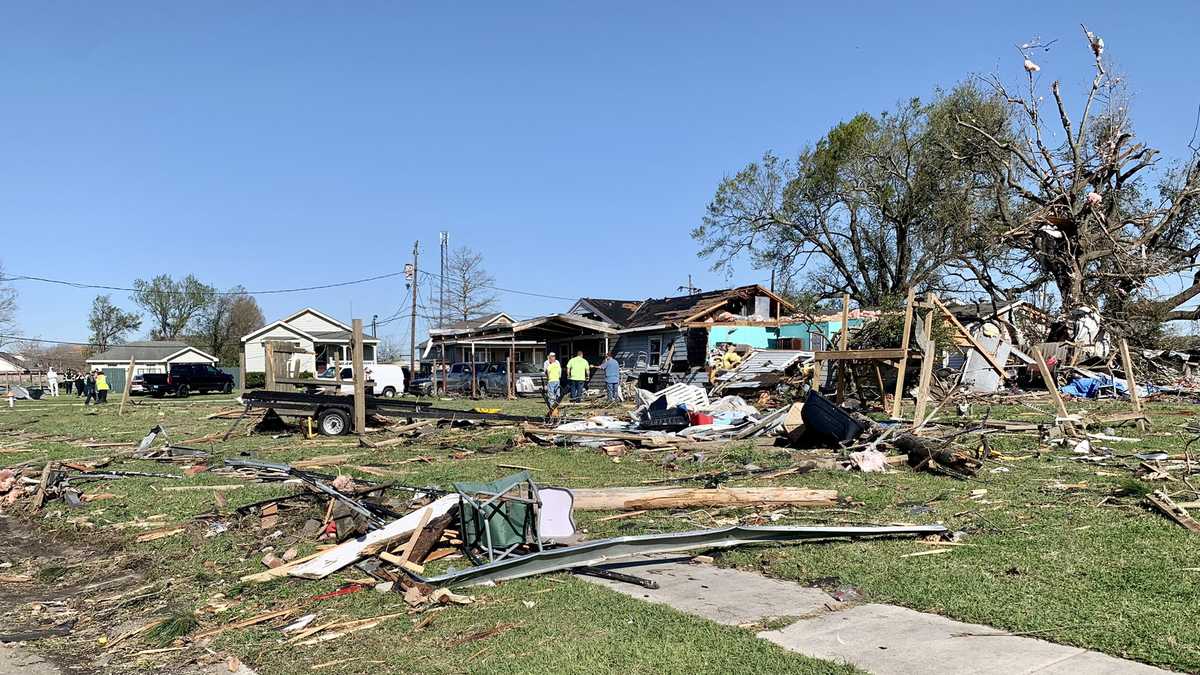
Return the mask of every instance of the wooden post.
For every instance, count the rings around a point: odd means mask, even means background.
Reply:
[[[132,381],[135,365],[135,361],[132,356],[127,367],[123,393],[119,410],[119,416],[123,415],[125,405],[129,402],[131,394]]]
[[[508,360],[507,377],[507,396],[510,400],[516,398],[515,356],[515,331],[510,338],[510,352]]]
[[[1126,339],[1122,338],[1120,342],[1120,354],[1122,362],[1122,366],[1134,411],[1140,414],[1144,411],[1137,388],[1133,366],[1128,346]],[[1145,419],[1137,419],[1137,425],[1139,432],[1146,432],[1146,423]]]
[[[243,393],[247,390],[246,379],[246,363],[245,344],[243,344],[239,354],[239,390]]]
[[[925,412],[928,404],[929,392],[933,367],[936,360],[936,344],[932,334],[935,309],[930,308],[923,319],[924,336],[922,360],[918,384],[918,389],[913,419],[914,425],[920,425],[924,420]]]
[[[848,320],[849,294],[843,294],[841,318],[840,343],[840,350],[845,352],[848,348]],[[848,366],[848,362],[842,362],[837,364],[838,373],[836,399],[839,404],[844,401],[844,392],[846,380],[846,370]]]
[[[1048,366],[1039,347],[1035,347],[1033,351],[1033,356],[1047,388],[1055,404],[1058,418],[1065,418],[1069,416],[1060,393],[1056,382],[1049,370]],[[1074,425],[1070,422],[1064,421],[1062,424],[1064,431],[1074,434]]]
[[[275,391],[276,389],[274,366],[274,350],[272,341],[265,341],[261,343],[264,354],[264,386],[269,391]]]
[[[366,393],[365,388],[365,374],[363,360],[363,323],[361,319],[352,319],[352,369],[354,392],[354,417],[355,431],[360,435],[364,434],[366,429],[365,404]]]
[[[910,287],[906,300],[901,347],[902,355],[899,362],[897,372],[897,378],[892,405],[891,417],[899,420],[904,390],[910,340],[913,318],[913,306],[915,299],[915,289]]]

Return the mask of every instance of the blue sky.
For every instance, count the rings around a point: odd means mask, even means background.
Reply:
[[[417,238],[427,252],[422,267],[434,264],[439,230],[482,253],[499,286],[564,296],[643,297],[674,294],[690,273],[701,288],[762,280],[764,274],[742,267],[731,280],[710,272],[689,236],[721,178],[770,149],[789,155],[856,112],[876,112],[983,71],[1018,76],[1021,60],[1013,46],[1036,35],[1061,41],[1039,59],[1043,74],[1078,92],[1089,77],[1079,22],[1102,35],[1118,69],[1130,79],[1137,129],[1169,157],[1178,157],[1191,135],[1200,96],[1194,30],[1200,23],[1200,3],[1134,3],[859,3],[435,3],[24,3],[5,2],[0,7],[0,254],[10,272],[121,286],[158,273],[193,274],[220,287],[283,288],[340,281],[402,269]],[[41,338],[87,339],[86,313],[96,292],[18,281],[21,330]],[[309,304],[344,319],[393,314],[404,296],[403,280],[393,279],[347,288],[258,298],[269,321]],[[568,303],[502,293],[502,308],[523,316],[567,309]],[[379,332],[407,337],[401,321]]]

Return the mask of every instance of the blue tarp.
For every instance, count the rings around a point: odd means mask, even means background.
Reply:
[[[1101,374],[1097,374],[1091,377],[1081,377],[1060,388],[1061,393],[1080,398],[1098,398],[1103,390],[1105,394],[1112,394],[1114,389],[1117,396],[1128,396],[1128,387],[1126,381],[1119,378],[1114,378]],[[1157,392],[1159,388],[1152,386],[1138,386],[1138,396],[1145,396]]]

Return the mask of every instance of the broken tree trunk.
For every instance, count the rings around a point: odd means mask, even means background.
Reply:
[[[709,489],[640,487],[624,487],[620,488],[573,489],[574,501],[573,508],[577,510],[632,510],[711,507],[718,506],[799,506],[824,507],[837,505],[838,494],[836,490],[821,490],[802,488],[724,488]]]

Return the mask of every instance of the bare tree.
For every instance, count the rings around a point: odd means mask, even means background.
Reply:
[[[394,363],[399,362],[407,356],[407,351],[406,347],[398,337],[394,336],[382,337],[377,347],[376,354],[377,360],[381,363]]]
[[[460,247],[453,252],[447,262],[447,314],[455,320],[470,320],[478,318],[494,311],[498,298],[492,290],[494,279],[484,268],[482,255],[474,252],[466,247]]]
[[[16,334],[17,291],[9,284],[5,282],[7,278],[4,268],[3,261],[0,261],[0,347],[11,341],[3,336]]]
[[[997,196],[995,214],[1002,221],[1002,243],[1020,256],[1019,268],[1028,270],[1032,278],[1053,282],[1065,313],[1100,313],[1110,329],[1129,332],[1132,322],[1141,321],[1157,326],[1160,321],[1200,319],[1200,312],[1176,309],[1200,293],[1200,272],[1194,273],[1200,256],[1200,156],[1193,141],[1187,161],[1168,167],[1158,166],[1158,151],[1136,140],[1122,78],[1111,76],[1105,63],[1103,39],[1083,27],[1085,43],[1093,59],[1091,84],[1077,117],[1073,120],[1058,80],[1051,82],[1049,102],[1040,94],[1042,83],[1035,59],[1038,44],[1019,45],[1026,73],[1019,91],[1007,88],[998,76],[985,80],[1008,103],[1014,116],[1010,137],[1003,137],[971,115],[961,115],[958,124],[976,134],[994,158]],[[1191,280],[1183,289],[1165,298],[1150,297],[1151,281],[1170,274],[1186,274]]]
[[[201,282],[191,274],[177,282],[168,275],[159,275],[148,281],[139,279],[134,282],[134,302],[148,313],[152,325],[151,334],[156,339],[176,339],[186,334],[194,319],[216,299],[215,288]]]
[[[140,329],[142,318],[135,313],[124,311],[112,303],[110,295],[98,295],[94,300],[88,319],[90,334],[89,341],[97,354],[106,351],[113,345],[123,343],[128,333]]]
[[[253,296],[246,293],[243,287],[239,286],[220,294],[213,294],[211,302],[201,309],[195,322],[197,329],[193,339],[198,347],[217,357],[223,363],[232,364],[237,362],[240,349],[240,338],[263,325],[264,319],[261,310]]]

